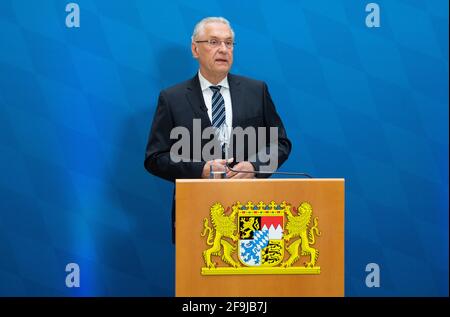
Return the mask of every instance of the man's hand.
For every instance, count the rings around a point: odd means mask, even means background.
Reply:
[[[254,178],[255,174],[253,173],[238,173],[228,170],[227,174],[227,178],[239,179],[248,178]],[[251,163],[247,161],[244,161],[237,164],[233,167],[233,170],[238,171],[254,171],[254,167]]]
[[[201,177],[205,179],[209,178],[210,176],[210,170],[212,165],[212,171],[226,171],[226,160],[224,159],[216,159],[218,160],[207,161],[205,165],[204,166]]]

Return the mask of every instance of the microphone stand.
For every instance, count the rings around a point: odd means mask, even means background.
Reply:
[[[285,175],[296,176],[300,176],[308,178],[313,178],[312,176],[306,173],[300,172],[282,172],[276,171],[272,172],[268,171],[255,171],[235,170],[230,166],[228,161],[226,161],[226,167],[231,171],[237,173],[245,173],[264,174],[268,174]]]

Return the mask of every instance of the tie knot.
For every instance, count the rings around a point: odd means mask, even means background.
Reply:
[[[221,86],[219,85],[215,86],[211,86],[209,87],[213,92],[214,93],[218,92],[219,90],[220,92]]]

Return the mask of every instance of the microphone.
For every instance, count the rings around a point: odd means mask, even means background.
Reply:
[[[275,172],[266,171],[254,170],[256,171],[235,170],[232,168],[231,167],[229,163],[229,160],[226,160],[226,167],[231,171],[237,173],[244,173],[263,174],[268,174],[285,175],[296,176],[300,176],[308,178],[313,178],[312,176],[306,173],[300,172],[285,172],[273,171]]]

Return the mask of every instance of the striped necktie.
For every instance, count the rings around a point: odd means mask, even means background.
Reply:
[[[220,85],[218,86],[210,86],[209,88],[213,91],[212,102],[212,126],[216,128],[220,128],[225,121],[226,118],[225,113],[225,106],[224,99],[221,93],[220,92],[221,87]]]

